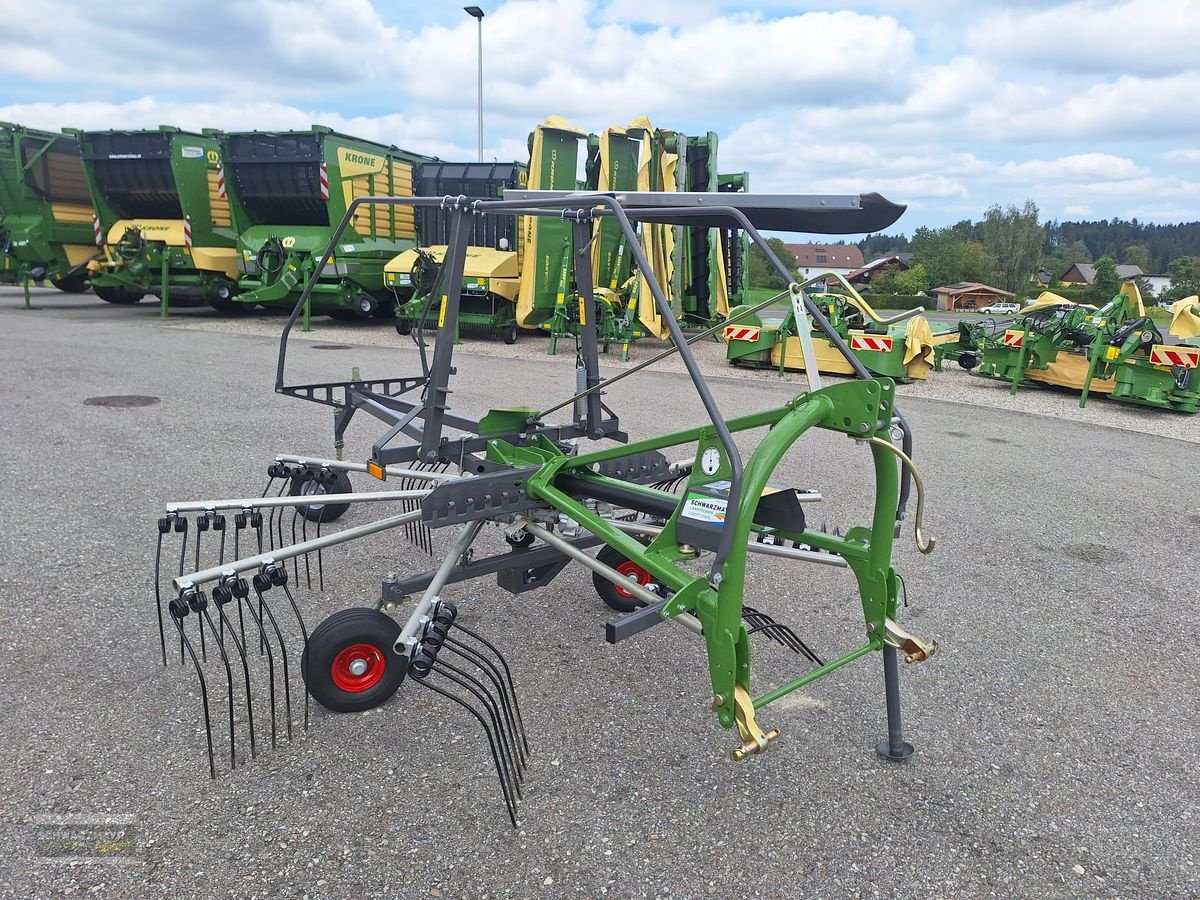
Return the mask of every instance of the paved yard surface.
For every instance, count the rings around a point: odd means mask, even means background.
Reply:
[[[157,517],[167,500],[255,494],[276,451],[328,454],[330,421],[325,409],[272,394],[276,320],[234,331],[198,313],[160,322],[150,308],[110,308],[92,298],[38,292],[35,312],[19,310],[19,293],[0,288],[0,368],[5,400],[0,449],[7,474],[0,531],[0,637],[6,683],[0,699],[0,895],[6,897],[944,897],[1195,897],[1200,895],[1200,689],[1192,615],[1200,595],[1195,562],[1200,513],[1193,504],[1196,443],[1076,420],[934,399],[908,388],[903,403],[917,433],[917,458],[930,488],[928,532],[939,538],[934,556],[919,556],[906,528],[896,557],[909,589],[903,624],[943,647],[930,662],[901,671],[907,734],[918,754],[904,765],[880,761],[872,749],[885,730],[880,657],[872,656],[763,711],[761,719],[784,734],[766,756],[738,764],[727,759],[733,741],[707,711],[708,684],[699,643],[667,624],[614,647],[602,642],[606,611],[582,568],[570,568],[548,588],[513,598],[485,580],[447,590],[472,624],[507,650],[534,748],[518,832],[508,827],[483,739],[464,713],[411,685],[371,714],[336,716],[315,708],[310,732],[301,730],[300,678],[293,672],[295,738],[209,780],[194,674],[160,662],[153,603],[147,596]],[[747,600],[793,626],[823,655],[847,651],[861,640],[861,619],[847,574],[770,560],[752,569]],[[516,402],[543,405],[566,396],[573,377],[570,353],[548,359],[534,342],[522,356],[468,343],[459,351],[456,408],[469,413]],[[861,522],[869,506],[868,455],[843,438],[820,434],[800,443],[779,476],[825,493],[812,521]],[[423,571],[431,560],[387,534],[326,554],[326,590],[298,592],[310,628],[330,611],[372,601],[384,571]],[[417,363],[387,329],[344,329],[294,344],[289,369],[297,381],[407,374]],[[623,380],[607,398],[635,437],[696,424],[700,410],[687,380],[674,371]],[[797,383],[735,377],[708,355],[717,398],[729,414],[781,404]],[[760,690],[804,670],[776,645],[755,643],[755,677]],[[72,858],[77,835],[111,834],[104,861]],[[130,409],[84,405],[89,396],[151,394],[158,404]],[[351,431],[350,458],[360,458],[381,429],[366,419]],[[225,675],[209,663],[218,724]],[[367,522],[384,509],[353,509],[346,523]],[[1198,423],[1162,418],[1192,440]]]

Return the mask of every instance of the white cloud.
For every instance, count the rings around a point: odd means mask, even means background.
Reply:
[[[968,31],[965,42],[975,53],[1005,60],[1020,60],[1031,65],[1061,71],[1111,72],[1118,71],[1164,74],[1195,65],[1197,47],[1200,43],[1200,6],[1192,0],[1126,0],[1114,3],[1081,0],[1065,4],[1048,4],[1043,9],[1008,8],[985,17]]]

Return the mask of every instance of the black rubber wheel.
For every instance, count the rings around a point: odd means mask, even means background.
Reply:
[[[404,318],[396,318],[395,327],[398,334],[402,336],[410,336],[414,327],[410,319]]]
[[[104,301],[115,304],[126,305],[138,303],[145,295],[122,286],[93,286],[93,291]]]
[[[400,624],[385,614],[372,608],[352,608],[337,612],[321,622],[310,635],[301,660],[301,670],[309,693],[315,701],[333,712],[357,712],[381,706],[397,691],[407,674],[408,657],[394,653],[393,644],[401,632]]]
[[[535,542],[536,536],[527,531],[521,531],[518,535],[514,536],[506,533],[504,536],[506,542],[512,547],[522,549],[532,546]]]
[[[233,284],[223,281],[219,281],[210,286],[207,292],[208,304],[214,309],[224,314],[237,315],[248,311],[249,306],[233,299],[236,293],[236,288]]]
[[[970,370],[976,367],[979,363],[978,357],[974,354],[970,353],[965,353],[959,356],[958,361],[959,366],[966,370]]]
[[[317,480],[302,482],[293,481],[288,494],[294,496],[313,494],[318,495],[346,493],[353,492],[348,474],[342,470],[332,470],[333,479],[332,483],[324,484]],[[341,517],[349,508],[351,504],[323,502],[299,506],[298,510],[303,517],[314,522],[331,522]]]
[[[81,293],[87,290],[89,285],[86,272],[60,278],[54,278],[50,279],[52,285],[59,290],[65,293]]]
[[[644,605],[641,601],[606,578],[599,573],[593,572],[593,583],[596,591],[605,604],[619,613],[628,613],[640,608]],[[596,559],[645,586],[652,583],[653,579],[649,572],[630,560],[610,546],[604,546],[597,555]]]
[[[518,335],[518,327],[514,324],[508,326],[502,330],[501,334],[503,342],[508,345],[511,345],[516,343]]]

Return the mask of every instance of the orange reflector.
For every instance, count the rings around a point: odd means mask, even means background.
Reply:
[[[367,462],[367,468],[368,474],[381,481],[386,480],[386,471],[384,467],[374,462]]]

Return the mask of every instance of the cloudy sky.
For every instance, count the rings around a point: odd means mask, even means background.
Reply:
[[[706,0],[484,0],[485,152],[488,158],[524,159],[526,134],[548,114],[557,114],[593,132],[647,114],[657,126],[719,134],[721,171],[749,171],[756,191],[879,192],[911,207],[895,231],[980,217],[988,204],[1036,200],[1046,218],[1131,218],[1163,222],[1200,219],[1200,3],[1195,0],[1007,0],[849,0],[839,3],[728,3]],[[443,158],[475,159],[476,24],[458,4],[432,0],[123,0],[99,16],[87,0],[0,0],[0,119],[48,128],[214,127],[230,130],[304,128],[315,122]]]

